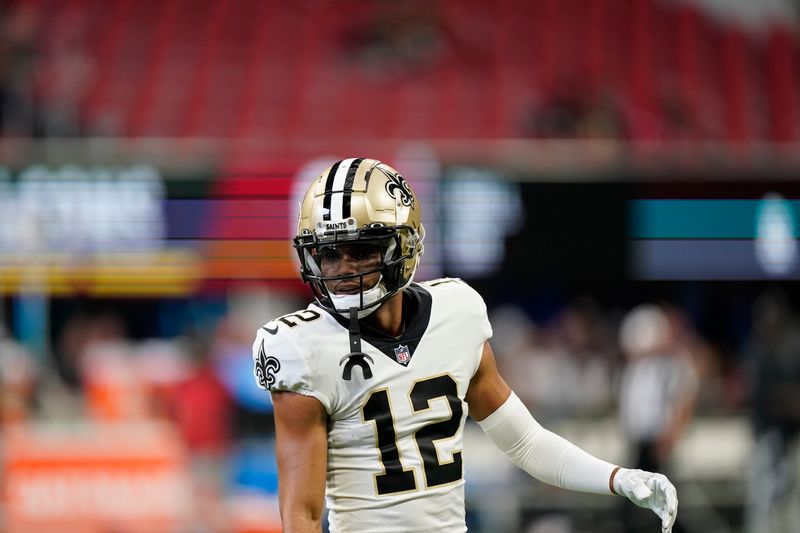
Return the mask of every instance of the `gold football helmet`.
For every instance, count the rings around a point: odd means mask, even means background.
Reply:
[[[309,284],[318,303],[326,309],[340,313],[349,313],[352,308],[357,308],[361,317],[376,309],[382,303],[411,283],[423,251],[424,228],[421,223],[419,202],[406,180],[392,167],[373,159],[353,158],[336,162],[324,171],[312,182],[301,202],[298,229],[293,244],[299,255],[302,280]],[[377,267],[359,273],[336,276],[324,276],[320,267],[320,251],[326,247],[346,244],[361,243],[380,246],[381,260]],[[355,297],[337,296],[330,291],[325,282],[335,282],[351,278],[359,282],[361,289]],[[364,276],[380,272],[379,282],[373,287],[364,287]]]

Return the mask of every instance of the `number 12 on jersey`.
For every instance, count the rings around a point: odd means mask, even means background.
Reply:
[[[435,446],[435,441],[454,437],[460,428],[463,411],[457,392],[457,384],[452,376],[446,374],[415,382],[410,391],[410,398],[413,411],[417,413],[430,409],[430,400],[443,397],[447,400],[451,413],[450,419],[427,424],[416,431],[414,436],[424,467],[424,475],[426,487],[432,487],[460,480],[462,476],[462,460],[460,451],[452,453],[453,460],[446,463],[439,463]],[[378,495],[383,495],[416,490],[415,476],[412,469],[405,469],[401,462],[397,444],[394,418],[386,388],[371,392],[362,409],[363,420],[374,422],[377,438],[377,445],[384,472],[375,476]]]

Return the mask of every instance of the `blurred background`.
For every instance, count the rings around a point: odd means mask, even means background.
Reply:
[[[270,319],[307,305],[290,244],[299,196],[311,178],[333,161],[352,156],[376,157],[399,169],[423,199],[426,251],[418,280],[453,275],[469,281],[487,300],[495,331],[493,344],[501,370],[541,423],[609,461],[666,472],[681,494],[678,532],[800,532],[800,256],[800,52],[797,2],[790,0],[304,0],[3,0],[0,11],[0,531],[241,533],[280,531],[271,404],[254,383],[250,350],[256,328]],[[658,531],[657,521],[616,499],[554,490],[517,472],[470,421],[465,438],[469,530],[537,533]]]

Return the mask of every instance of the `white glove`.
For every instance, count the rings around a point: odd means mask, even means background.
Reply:
[[[677,516],[678,499],[676,489],[664,475],[640,470],[620,468],[614,477],[613,485],[615,492],[626,497],[638,506],[650,509],[658,515],[662,522],[662,533],[670,533]]]

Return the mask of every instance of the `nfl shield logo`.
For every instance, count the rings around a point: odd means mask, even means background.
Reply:
[[[398,345],[394,350],[395,357],[398,362],[406,366],[410,360],[411,356],[408,346],[404,345]]]

